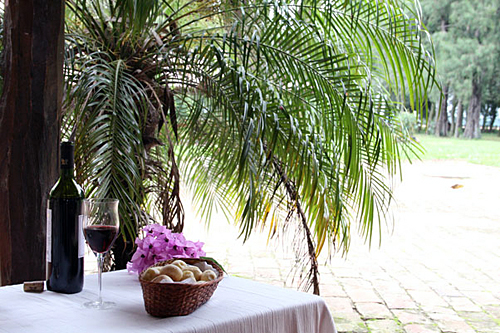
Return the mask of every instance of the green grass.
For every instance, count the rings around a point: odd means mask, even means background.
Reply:
[[[422,160],[449,160],[454,159],[463,160],[472,163],[490,166],[500,167],[500,137],[494,133],[483,133],[481,139],[472,140],[451,138],[444,138],[428,135],[415,135],[424,149],[424,152],[421,156]]]

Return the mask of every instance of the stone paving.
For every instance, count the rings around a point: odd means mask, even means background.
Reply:
[[[381,247],[376,240],[371,249],[355,236],[347,259],[335,254],[329,261],[320,257],[321,295],[329,306],[339,332],[379,332],[436,333],[500,332],[500,190],[500,169],[474,165],[463,162],[419,162],[404,167],[403,182],[396,187],[395,196],[398,205],[394,208],[395,222],[392,233],[383,232]],[[286,247],[290,239],[282,238],[282,244],[267,243],[267,233],[256,233],[243,245],[236,229],[225,222],[224,218],[213,218],[208,231],[194,215],[190,214],[187,218],[185,233],[189,239],[204,241],[207,254],[219,260],[230,274],[290,288],[297,288],[297,281],[289,275],[293,260]],[[452,189],[453,184],[464,186]],[[187,213],[191,209],[186,205]]]
[[[478,332],[500,332],[500,190],[500,169],[474,165],[463,162],[421,162],[404,167],[403,181],[396,189],[395,225],[392,234],[383,233],[381,247],[377,240],[371,249],[355,237],[346,259],[336,255],[329,261],[321,259],[321,293],[330,308],[339,332],[399,332],[414,333],[455,332],[459,333]],[[212,221],[209,231],[192,222],[185,232],[188,238],[200,239],[206,242],[205,248],[209,255],[219,259],[229,273],[269,283],[292,288],[296,287],[289,274],[293,260],[284,250],[282,245],[267,245],[267,235],[257,233],[245,245],[236,239],[238,231],[221,221]],[[457,184],[464,187],[452,189]]]

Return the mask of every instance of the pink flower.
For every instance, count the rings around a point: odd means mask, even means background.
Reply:
[[[148,263],[148,254],[150,254],[142,249],[143,248],[138,247],[131,260],[127,265],[127,270],[130,272],[137,272],[139,275]]]
[[[137,248],[131,260],[127,265],[127,270],[132,273],[140,274],[145,269],[158,262],[175,258],[185,258],[183,257],[197,258],[206,254],[202,249],[204,243],[200,242],[194,242],[187,240],[182,233],[174,233],[164,226],[157,224],[151,224],[143,228],[141,233],[144,238],[137,237],[135,241]]]
[[[143,228],[143,231],[156,237],[164,233],[168,230],[165,226],[158,224],[150,224],[152,225],[148,225]]]

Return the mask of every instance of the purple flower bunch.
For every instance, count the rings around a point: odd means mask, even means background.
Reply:
[[[158,262],[175,258],[198,258],[207,254],[202,250],[204,243],[200,242],[193,242],[186,239],[182,233],[175,233],[160,224],[153,224],[145,226],[142,230],[143,238],[137,237],[135,241],[137,248],[130,262],[127,263],[127,272],[140,274],[145,269]]]

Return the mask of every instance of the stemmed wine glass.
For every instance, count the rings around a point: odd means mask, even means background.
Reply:
[[[93,252],[97,255],[98,271],[98,299],[84,304],[86,308],[106,309],[117,305],[113,302],[104,302],[101,297],[102,285],[102,275],[103,263],[105,255],[109,250],[117,237],[119,230],[119,216],[118,209],[119,199],[97,198],[93,199],[84,200],[84,214],[83,231],[87,242]]]

